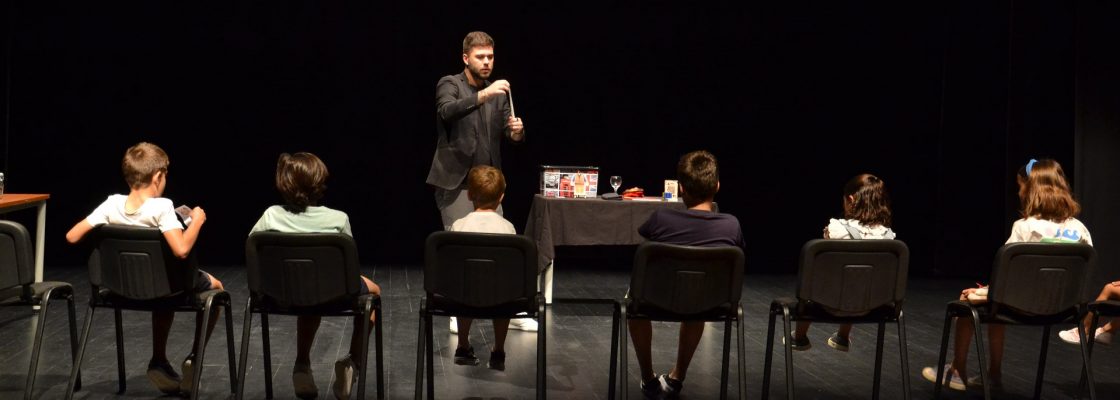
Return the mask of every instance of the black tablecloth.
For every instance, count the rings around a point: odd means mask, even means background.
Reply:
[[[537,194],[534,198],[524,233],[536,242],[539,256],[539,270],[543,271],[555,257],[554,247],[562,245],[633,245],[641,243],[644,239],[638,234],[637,230],[657,208],[667,207],[681,209],[687,208],[680,202],[552,198]]]

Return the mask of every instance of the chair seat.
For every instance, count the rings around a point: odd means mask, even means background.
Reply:
[[[67,288],[72,292],[72,287],[68,282],[48,281],[46,282],[38,282],[30,284],[32,298],[36,301],[41,300],[42,296],[49,291],[61,288]],[[5,299],[0,302],[0,306],[11,306],[28,304],[20,298],[23,290],[22,285],[0,290],[0,299]]]
[[[976,309],[982,323],[1030,325],[1048,325],[1070,323],[1074,323],[1081,319],[1077,308],[1071,309],[1064,313],[1040,316],[1020,312],[1010,307],[1004,306],[998,307],[999,312],[993,313],[993,303],[974,304],[959,300],[948,303],[949,310],[960,316],[968,315],[970,306]]]
[[[1107,316],[1113,316],[1120,315],[1120,301],[1112,300],[1106,300],[1090,303],[1088,306],[1089,310]]]
[[[133,299],[117,295],[107,289],[101,288],[94,305],[98,307],[106,307],[142,311],[152,311],[173,309],[180,310],[199,310],[204,304],[207,298],[225,293],[224,299],[229,299],[228,293],[223,289],[214,289],[197,292],[180,294],[157,299]]]
[[[362,306],[366,299],[370,298],[375,308],[380,305],[380,296],[368,295],[359,296],[355,299],[343,299],[328,303],[312,306],[286,306],[266,296],[259,296],[254,299],[251,311],[255,313],[267,312],[267,314],[297,316],[304,315],[327,316],[347,316],[362,312]]]

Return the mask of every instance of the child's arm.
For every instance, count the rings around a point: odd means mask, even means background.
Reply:
[[[174,254],[181,259],[187,258],[196,241],[201,228],[206,219],[206,213],[199,207],[195,207],[190,214],[192,222],[185,230],[179,229],[173,229],[163,232],[164,236],[167,241],[169,246]]]
[[[66,237],[67,242],[71,244],[75,244],[79,242],[86,234],[94,228],[85,218],[73,226],[70,231],[67,232]]]

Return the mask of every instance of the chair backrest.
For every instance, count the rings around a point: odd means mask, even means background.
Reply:
[[[247,281],[251,295],[256,299],[284,307],[310,307],[331,304],[343,300],[356,298],[364,293],[356,244],[351,236],[339,233],[298,233],[256,232],[249,235],[246,244]]]
[[[537,250],[533,241],[526,236],[518,235],[437,231],[428,236],[425,247],[424,288],[430,298],[445,305],[475,308],[494,307],[507,304],[521,303],[535,305],[537,290]]]
[[[654,242],[644,242],[637,248],[632,272],[629,296],[634,312],[652,315],[689,317],[701,314],[734,312],[741,297],[745,258],[742,248],[732,246],[712,247],[685,246]]]
[[[90,282],[94,287],[107,289],[117,296],[137,300],[146,300],[160,298],[192,291],[197,273],[197,266],[193,251],[187,259],[181,259],[175,256],[158,228],[141,227],[105,224],[97,227],[88,234],[94,250],[89,263]]]
[[[4,289],[22,285],[28,285],[34,281],[34,275],[31,242],[29,234],[25,227],[18,223],[12,221],[0,220],[0,289]]]
[[[874,239],[858,240],[815,239],[809,241],[802,247],[797,292],[797,298],[802,302],[823,306],[824,310],[839,316],[864,314],[885,307],[895,310],[899,309],[905,297],[908,272],[909,250],[903,241]]]
[[[1020,313],[1039,316],[1076,312],[1079,306],[1084,305],[1094,293],[1087,292],[1090,279],[1094,273],[1096,253],[1092,246],[1085,244],[1031,243],[1011,243],[1003,246],[997,251],[992,272],[992,280],[989,291],[989,299],[997,307],[1006,306]]]

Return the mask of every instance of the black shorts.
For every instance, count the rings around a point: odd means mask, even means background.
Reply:
[[[194,285],[194,289],[199,292],[205,291],[211,289],[211,275],[203,270],[198,270],[197,273]]]

